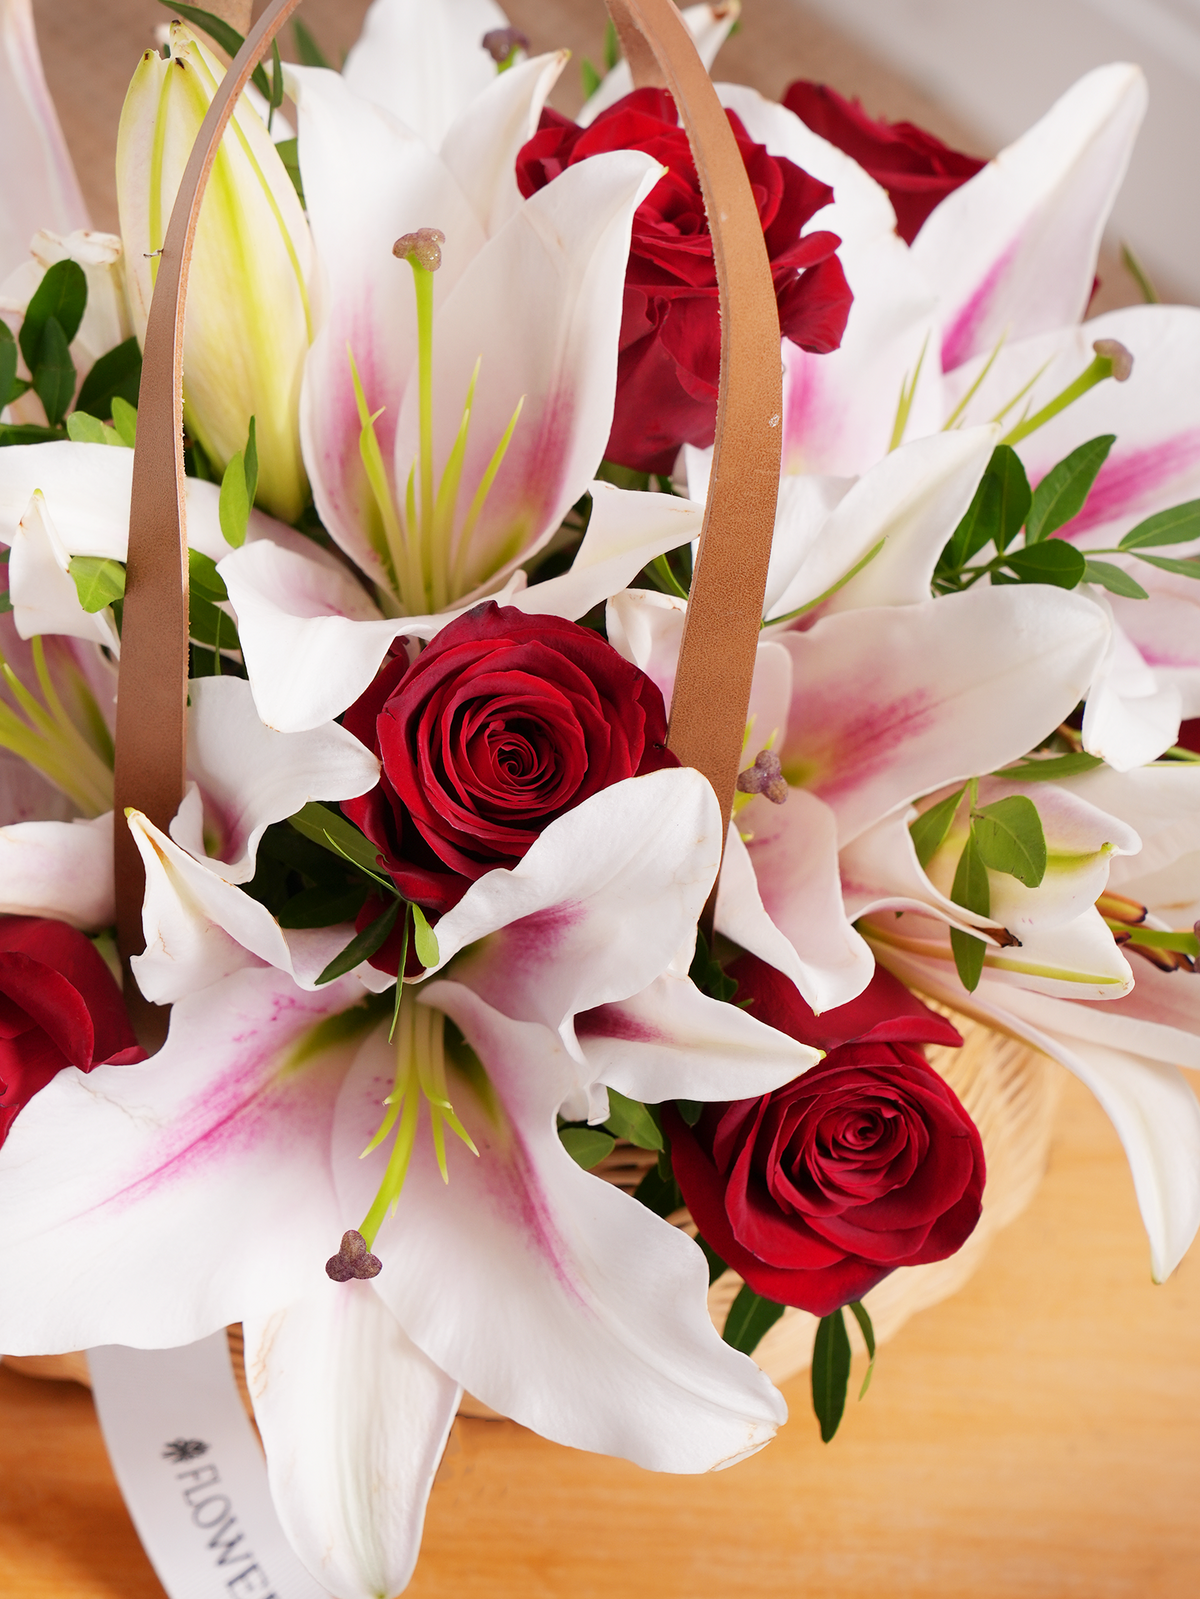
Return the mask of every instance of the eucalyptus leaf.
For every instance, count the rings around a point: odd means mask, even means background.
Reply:
[[[46,326],[51,319],[56,321],[67,346],[76,336],[86,308],[88,296],[87,279],[82,267],[74,260],[66,259],[49,266],[27,306],[19,336],[21,352],[30,371],[35,372],[41,358],[41,347]]]
[[[1115,441],[1115,435],[1102,435],[1084,443],[1053,467],[1042,480],[1034,492],[1026,523],[1026,545],[1038,543],[1076,516],[1082,508],[1095,480]]]
[[[130,448],[134,448],[136,444],[138,411],[136,405],[118,395],[113,398],[111,407],[113,424],[123,443]]]
[[[75,585],[81,606],[89,614],[98,613],[124,597],[126,577],[125,567],[114,559],[100,557],[79,555],[71,558],[68,570]]]
[[[1085,558],[1074,546],[1062,539],[1053,539],[1008,552],[1005,559],[1008,567],[1022,583],[1041,583],[1068,589],[1074,589],[1083,578],[1086,566]]]
[[[814,1411],[819,1422],[822,1440],[827,1443],[836,1435],[844,1412],[851,1362],[851,1354],[843,1310],[839,1308],[833,1313],[820,1319],[814,1341],[811,1374],[811,1386]]]
[[[1139,523],[1118,542],[1121,550],[1134,550],[1148,546],[1160,546],[1189,541],[1200,537],[1200,500],[1193,500],[1162,511]]]
[[[598,1129],[578,1127],[564,1127],[559,1130],[559,1138],[567,1152],[577,1164],[586,1169],[592,1169],[608,1156],[615,1146],[615,1139],[610,1135]]]
[[[380,851],[352,824],[338,813],[316,802],[310,802],[289,818],[290,825],[300,834],[363,870],[378,881],[378,874],[381,868]]]
[[[609,1111],[606,1126],[617,1136],[640,1148],[658,1151],[664,1148],[663,1135],[644,1104],[629,1098],[610,1087],[608,1091]]]
[[[44,407],[49,425],[53,427],[61,423],[75,393],[76,371],[69,349],[69,340],[57,317],[50,316],[43,326],[37,361],[33,367],[33,386]]]
[[[1044,758],[1029,758],[1016,765],[1001,769],[991,774],[1010,782],[1028,783],[1042,781],[1057,781],[1083,774],[1104,765],[1103,758],[1080,751],[1064,755]]]
[[[1039,886],[1046,874],[1047,850],[1043,827],[1036,806],[1027,796],[1013,795],[983,807],[972,815],[974,846],[985,866],[1015,877],[1026,886],[1032,888]]]
[[[783,1314],[785,1306],[759,1296],[747,1285],[743,1285],[731,1305],[722,1334],[724,1341],[732,1347],[746,1354],[752,1354],[765,1335]]]
[[[1194,579],[1200,578],[1200,558],[1188,558],[1180,559],[1147,555],[1141,551],[1135,551],[1137,558],[1159,569]]]
[[[954,793],[922,813],[910,825],[910,832],[921,868],[926,868],[948,835],[965,790],[965,784]]]
[[[1148,592],[1129,574],[1122,568],[1110,562],[1085,558],[1084,581],[1093,583],[1121,596],[1138,599],[1149,598]]]
[[[330,982],[352,970],[379,950],[386,941],[395,925],[401,902],[396,900],[361,932],[357,934],[334,959],[324,969],[316,980],[318,986]]]
[[[136,337],[131,337],[100,357],[85,377],[77,401],[78,409],[106,421],[112,416],[114,402],[117,398],[132,408],[136,406],[139,397],[142,357]]]
[[[440,953],[437,938],[420,906],[414,903],[411,907],[414,922],[415,948],[417,956],[424,968],[431,969],[439,965]]]
[[[214,560],[202,552],[193,548],[188,548],[189,588],[211,602],[227,602],[228,596],[226,586],[218,571]]]

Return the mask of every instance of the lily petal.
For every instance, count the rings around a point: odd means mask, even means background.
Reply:
[[[763,1447],[786,1414],[782,1399],[753,1364],[721,1341],[706,1314],[706,1263],[689,1239],[623,1193],[578,1168],[557,1138],[556,1111],[573,1090],[573,1064],[555,1033],[535,1024],[511,1021],[459,984],[439,981],[421,995],[452,1017],[485,1068],[489,1087],[481,1091],[453,1069],[450,1096],[480,1155],[452,1139],[446,1153],[450,1180],[443,1182],[429,1137],[417,1138],[399,1212],[382,1226],[374,1247],[385,1264],[375,1286],[418,1347],[488,1405],[558,1442],[627,1458],[649,1469],[694,1473],[730,1463]],[[361,1053],[339,1099],[335,1135],[343,1204],[352,1213],[370,1203],[386,1154],[357,1158],[378,1121],[378,1100],[391,1083],[395,1063],[380,1031]]]
[[[142,1064],[63,1070],[23,1109],[0,1153],[0,1182],[5,1228],[0,1244],[0,1335],[8,1352],[54,1353],[107,1343],[156,1348],[191,1342],[238,1318],[265,1316],[305,1294],[347,1224],[333,1189],[329,1134],[334,1101],[369,1015],[352,1009],[362,990],[351,979],[335,982],[317,994],[304,994],[281,972],[247,970],[174,1006],[167,1043],[154,1059]],[[247,1247],[248,1224],[259,1242]]]
[[[371,1286],[365,1282],[333,1283],[322,1277],[305,1297],[273,1315],[245,1322],[247,1379],[266,1453],[272,1497],[288,1539],[314,1577],[340,1599],[373,1599],[397,1594],[407,1586],[417,1559],[427,1498],[461,1397],[461,1388],[414,1346]]]
[[[0,827],[0,914],[41,916],[59,920],[86,931],[97,931],[112,924],[115,918],[112,854],[112,812],[89,821],[31,821]]]
[[[914,240],[912,256],[939,294],[942,329],[940,355],[943,371],[956,368],[971,357],[990,352],[1001,338],[1020,339],[1080,320],[1090,297],[1101,236],[1124,173],[1147,104],[1146,80],[1138,67],[1116,63],[1085,74],[1038,123],[936,207]]]
[[[49,515],[44,495],[36,491],[12,539],[9,567],[9,591],[15,627],[24,640],[45,634],[75,637],[108,647],[118,657],[121,643],[110,610],[90,614],[84,610],[69,569],[71,557]]]

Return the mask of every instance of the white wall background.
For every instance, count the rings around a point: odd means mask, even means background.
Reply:
[[[1151,105],[1112,221],[1112,238],[1128,241],[1167,296],[1200,301],[1200,0],[805,0],[806,4],[849,33],[944,104],[999,149],[1037,119],[1074,80],[1091,67],[1118,60],[1136,61],[1147,72]]]

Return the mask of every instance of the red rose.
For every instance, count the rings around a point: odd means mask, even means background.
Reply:
[[[799,80],[786,90],[782,103],[816,133],[849,155],[886,190],[897,216],[897,232],[910,245],[931,212],[948,195],[975,175],[987,162],[949,148],[934,136],[908,122],[893,123],[868,117],[857,100],[849,101],[827,86]]]
[[[605,150],[643,149],[670,169],[635,213],[625,289],[615,414],[607,458],[640,471],[668,474],[684,441],[706,448],[714,441],[719,369],[720,331],[717,282],[712,245],[700,185],[685,132],[679,126],[673,99],[664,89],[634,90],[583,129],[551,109],[543,112],[539,132],[522,148],[517,160],[517,182],[524,197],[541,189],[568,166]],[[751,140],[737,116],[727,112],[753,186],[774,278],[782,333],[805,350],[824,354],[840,345],[852,298],[836,254],[841,239],[825,231],[800,237],[803,225],[832,199],[832,191],[784,158],[777,158]]]
[[[923,1005],[883,968],[858,1000],[815,1017],[789,979],[749,954],[729,966],[751,1014],[801,1041],[827,1050],[826,1058],[791,1084],[760,1098],[706,1106],[695,1128],[689,1128],[672,1105],[662,1108],[676,1179],[703,1237],[756,1293],[824,1316],[865,1294],[895,1268],[942,1259],[954,1253],[971,1233],[980,1215],[985,1169],[979,1133],[956,1097],[915,1046],[921,1042],[962,1043],[950,1023]]]
[[[41,918],[0,916],[0,1143],[4,1140],[21,1108],[61,1070],[72,1065],[85,1072],[102,1063],[126,1063],[146,1058],[133,1033],[118,985],[99,953],[83,934],[61,922]]]
[[[472,882],[494,868],[515,865],[550,822],[608,785],[676,762],[666,749],[666,715],[658,687],[593,631],[557,617],[534,617],[487,601],[447,625],[411,665],[401,652],[387,660],[370,688],[345,715],[345,726],[378,755],[383,769],[378,786],[360,799],[343,802],[342,809],[380,850],[389,871],[404,897],[441,912],[455,905]]]

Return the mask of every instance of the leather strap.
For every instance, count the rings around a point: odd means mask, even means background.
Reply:
[[[197,137],[173,208],[161,255],[145,334],[132,491],[116,731],[114,859],[118,938],[124,970],[126,998],[144,1043],[162,1042],[167,1012],[145,1004],[127,964],[144,947],[141,914],[145,878],[139,854],[123,818],[127,808],[144,812],[160,829],[166,830],[182,799],[185,784],[188,645],[188,578],[183,447],[183,370],[184,312],[190,263],[201,204],[220,141],[253,70],[300,0],[272,0],[236,57],[219,88]]]
[[[747,174],[728,120],[676,7],[668,0],[607,0],[635,85],[668,88],[688,135],[702,188],[712,238],[720,295],[722,338],[716,442],[708,497],[670,713],[669,746],[683,764],[699,769],[711,782],[728,825],[741,758],[772,541],[781,461],[782,371],[778,309],[761,225]]]

